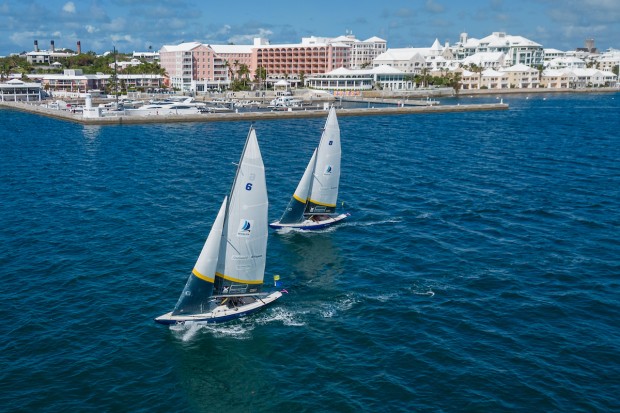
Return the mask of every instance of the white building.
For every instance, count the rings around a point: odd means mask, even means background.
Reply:
[[[506,57],[506,65],[513,65],[521,63],[534,67],[543,63],[544,50],[541,45],[521,36],[508,35],[503,32],[493,32],[492,34],[481,39],[468,38],[467,33],[462,33],[459,41],[452,47],[455,58],[461,60],[476,53],[485,52],[502,52]]]
[[[506,55],[502,52],[478,52],[461,60],[460,62],[463,67],[469,67],[473,65],[483,69],[498,69],[505,66],[506,62]]]
[[[338,43],[346,45],[350,47],[350,64],[349,68],[354,69],[360,69],[372,66],[374,59],[387,50],[387,43],[384,39],[374,36],[365,40],[358,40],[352,33],[334,38],[318,38],[314,37],[306,38],[302,38],[302,44],[311,42],[318,43]]]
[[[159,61],[159,52],[138,52],[134,51],[132,57],[139,60],[144,61],[148,63],[153,63]]]
[[[376,86],[382,89],[395,91],[404,90],[409,90],[415,87],[412,76],[405,73],[398,69],[388,66],[380,66],[369,69],[355,69],[339,68],[327,73],[314,75],[306,79],[306,85],[314,89],[325,90],[335,92],[339,91],[358,92],[371,90]]]
[[[557,58],[561,58],[566,56],[566,52],[557,49],[549,48],[544,48],[544,55],[543,60],[546,62]]]
[[[545,67],[549,69],[563,69],[567,68],[572,69],[582,69],[586,68],[586,62],[579,58],[572,56],[566,56],[564,57],[559,57],[545,62]]]
[[[584,69],[566,69],[570,80],[570,87],[581,88],[592,87],[615,86],[618,80],[618,76],[611,72],[590,68]]]
[[[613,71],[614,67],[619,66],[620,68],[620,50],[614,49],[610,49],[598,56],[594,59],[597,68],[604,71]]]
[[[27,83],[17,79],[13,79],[5,83],[0,83],[0,101],[40,101],[42,98],[41,83]]]

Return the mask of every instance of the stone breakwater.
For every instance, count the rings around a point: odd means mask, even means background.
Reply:
[[[105,116],[100,118],[84,119],[80,113],[73,113],[68,111],[52,109],[36,104],[25,102],[0,102],[0,107],[5,107],[68,121],[92,125],[144,124],[149,123],[207,122],[222,121],[252,121],[298,118],[323,117],[327,114],[325,110],[305,110],[261,112],[214,113],[191,115],[130,116]],[[338,109],[338,116],[357,116],[390,115],[433,113],[505,110],[509,108],[508,104],[502,103],[493,103],[491,104],[474,104],[460,105],[395,107]]]

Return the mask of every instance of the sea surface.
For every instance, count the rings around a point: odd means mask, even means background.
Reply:
[[[153,318],[173,309],[223,199],[228,193],[250,124],[233,122],[114,126],[86,126],[0,108],[0,412],[619,412],[620,400],[620,93],[507,95],[501,97],[442,99],[443,104],[494,102],[501,99],[511,107],[506,111],[353,117],[340,117],[343,153],[339,201],[352,216],[343,224],[318,232],[269,232],[266,283],[279,273],[288,294],[260,313],[225,325],[170,328],[153,323]],[[255,125],[265,161],[272,221],[280,217],[320,137],[325,118],[258,121]]]

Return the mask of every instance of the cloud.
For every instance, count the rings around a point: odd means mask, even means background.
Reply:
[[[443,5],[437,3],[433,0],[427,0],[426,3],[425,8],[428,12],[435,13],[442,13],[445,9]]]
[[[91,25],[87,25],[84,27],[87,32],[91,34],[95,33],[99,31],[99,29]]]
[[[72,2],[68,2],[63,6],[62,10],[67,13],[74,14],[76,13],[76,8],[74,3]]]
[[[229,38],[229,42],[236,44],[252,44],[254,38],[260,37],[261,38],[265,38],[269,39],[273,34],[272,30],[260,28],[257,32],[250,34],[245,34],[235,35]]]

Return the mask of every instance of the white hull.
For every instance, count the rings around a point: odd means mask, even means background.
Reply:
[[[254,313],[281,297],[282,293],[279,291],[274,292],[241,297],[230,297],[222,304],[217,306],[210,312],[201,314],[183,315],[174,315],[170,312],[156,318],[155,321],[161,324],[169,325],[176,324],[183,324],[187,322],[204,323],[218,323],[228,321]],[[232,305],[232,299],[244,299],[251,302],[241,305]],[[213,298],[219,300],[223,298]]]
[[[306,219],[300,223],[282,224],[278,221],[269,224],[270,227],[275,229],[284,228],[294,228],[299,229],[312,230],[321,229],[331,225],[339,222],[351,215],[348,213],[344,213],[337,215],[332,215],[325,219],[319,220]]]

